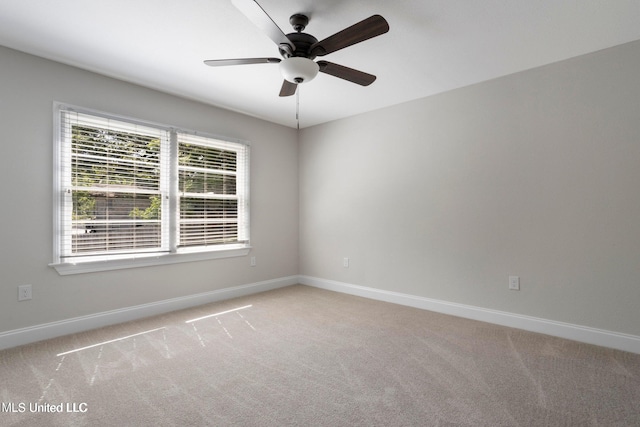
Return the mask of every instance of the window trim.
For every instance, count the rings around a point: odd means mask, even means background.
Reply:
[[[190,252],[137,254],[134,258],[116,258],[113,256],[109,259],[72,263],[63,262],[48,264],[52,267],[61,275],[66,275],[88,273],[132,268],[165,265],[187,262],[203,261],[217,259],[245,256],[250,252],[252,246],[237,245],[237,248],[230,248],[228,244],[224,249],[220,248],[205,251],[195,252]]]
[[[54,102],[53,115],[53,255],[53,262],[48,265],[54,268],[61,275],[66,275],[161,265],[218,259],[233,257],[246,256],[251,249],[250,240],[250,211],[249,207],[250,187],[250,143],[242,140],[190,130],[148,121],[141,120],[59,102]],[[129,123],[152,127],[171,132],[172,140],[177,133],[190,134],[232,143],[246,145],[246,171],[244,177],[244,198],[246,202],[246,211],[240,220],[245,223],[246,242],[220,245],[178,248],[177,250],[168,252],[142,252],[133,254],[96,256],[75,258],[71,261],[63,260],[61,254],[62,234],[62,215],[63,207],[61,167],[63,162],[60,115],[63,110],[93,115],[109,119],[124,121]]]

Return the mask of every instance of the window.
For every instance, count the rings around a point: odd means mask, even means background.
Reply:
[[[249,147],[247,143],[227,141],[214,137],[62,105],[56,105],[56,133],[54,140],[56,159],[54,167],[54,266],[60,274],[65,274],[233,256],[246,255],[249,249],[248,174]]]

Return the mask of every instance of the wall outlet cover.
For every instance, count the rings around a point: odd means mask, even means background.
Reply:
[[[18,301],[31,300],[32,298],[32,285],[22,285],[18,286]]]

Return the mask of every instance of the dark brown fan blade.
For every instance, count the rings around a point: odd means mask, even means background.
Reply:
[[[314,44],[311,48],[311,54],[317,56],[323,56],[336,51],[369,39],[385,33],[389,31],[389,26],[386,20],[381,15],[374,15],[343,30],[329,37]]]
[[[295,45],[287,38],[285,34],[257,2],[253,0],[232,0],[233,5],[237,8],[255,25],[259,28],[272,40],[279,46],[285,44],[289,46],[291,51],[295,51]]]
[[[318,61],[319,71],[363,86],[368,86],[376,80],[376,76],[364,72],[326,61]]]
[[[216,67],[217,66],[245,65],[248,64],[273,63],[278,63],[282,61],[278,58],[245,58],[241,59],[232,59],[210,60],[206,60],[203,62],[207,65]]]
[[[281,89],[279,96],[282,97],[290,96],[294,95],[297,89],[297,84],[284,80]]]

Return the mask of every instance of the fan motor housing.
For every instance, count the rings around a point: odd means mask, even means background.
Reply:
[[[281,55],[286,58],[291,56],[296,57],[302,57],[311,59],[315,59],[315,55],[311,56],[311,48],[314,44],[318,42],[317,38],[309,34],[299,32],[301,33],[292,33],[285,35],[296,47],[295,51],[291,52],[287,52],[281,48],[280,51]]]

